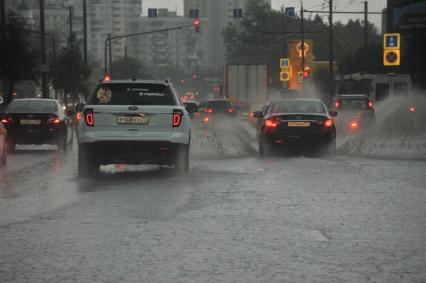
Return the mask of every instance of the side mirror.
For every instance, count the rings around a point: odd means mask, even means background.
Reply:
[[[76,112],[82,112],[84,107],[84,104],[80,103],[78,103],[75,108]]]
[[[257,111],[253,112],[253,113],[252,117],[257,118],[262,118],[263,117],[263,113],[260,111]]]
[[[336,117],[338,114],[338,112],[333,110],[331,111],[329,111],[329,115],[332,117]]]
[[[193,114],[197,112],[198,112],[198,108],[196,104],[194,103],[188,103],[185,107],[187,111],[189,114]]]

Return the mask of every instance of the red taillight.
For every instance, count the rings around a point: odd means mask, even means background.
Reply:
[[[228,108],[228,113],[233,113],[234,111],[234,109],[230,108],[229,110]]]
[[[409,111],[413,113],[416,112],[416,108],[413,106],[412,105],[409,109]]]
[[[6,117],[1,118],[1,123],[4,124],[14,124],[15,120],[14,122],[13,118],[9,117],[6,116]]]
[[[93,109],[87,109],[85,110],[84,111],[84,115],[83,113],[85,121],[85,122],[87,126],[92,127],[95,125]]]
[[[250,112],[249,115],[250,118],[253,118],[254,116],[254,112]]]
[[[56,125],[60,125],[63,121],[61,119],[56,117],[57,118],[49,118],[48,123],[49,124]]]
[[[333,120],[331,119],[329,119],[325,121],[324,126],[328,128],[332,127],[333,125]]]
[[[3,119],[2,118],[1,123],[6,124],[9,122],[7,119]]]
[[[350,125],[352,129],[355,129],[359,127],[359,125],[357,121],[352,121]]]
[[[265,121],[265,126],[269,128],[274,128],[278,127],[278,122],[275,120],[269,119]]]
[[[338,109],[339,108],[341,104],[339,100],[336,100],[335,104],[335,108]]]
[[[368,106],[369,108],[373,108],[374,104],[373,105],[373,101],[369,100],[368,101]]]
[[[76,119],[79,120],[83,117],[83,114],[81,112],[77,112],[76,115]]]
[[[204,124],[208,124],[209,122],[209,117],[205,117],[203,120]]]
[[[173,113],[173,127],[179,127],[181,123],[182,119],[182,117],[183,113],[181,111],[175,110]]]
[[[213,109],[211,108],[207,108],[203,111],[206,113],[213,113]]]

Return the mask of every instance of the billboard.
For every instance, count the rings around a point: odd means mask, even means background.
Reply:
[[[426,0],[413,0],[409,1],[399,0],[394,1],[390,1],[392,12],[391,20],[392,24],[392,31],[400,33],[404,35],[417,34],[422,33],[426,33]]]

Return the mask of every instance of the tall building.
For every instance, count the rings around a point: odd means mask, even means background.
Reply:
[[[132,37],[126,40],[128,55],[139,59],[143,66],[152,70],[158,70],[165,69],[177,71],[177,70],[189,73],[199,69],[199,64],[204,63],[202,50],[200,48],[200,43],[205,39],[205,35],[195,32],[192,26],[192,20],[181,16],[177,16],[175,12],[168,11],[167,9],[158,9],[157,17],[146,17],[132,18],[127,21],[127,31],[130,33],[139,33],[168,28],[186,27],[178,30],[166,32],[162,32]]]
[[[222,32],[228,24],[238,22],[245,14],[249,0],[184,0],[184,17],[196,17],[200,18],[201,24],[201,31],[206,34],[207,34],[203,49],[206,50],[206,68],[217,74],[218,76],[222,75],[221,72],[225,63],[225,56],[226,52],[223,39]],[[271,4],[271,0],[266,0],[267,3]]]

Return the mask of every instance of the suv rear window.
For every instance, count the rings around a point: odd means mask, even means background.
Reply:
[[[339,109],[342,110],[367,110],[368,108],[368,99],[366,98],[342,98],[340,99],[339,99],[341,104]]]
[[[9,105],[6,111],[9,112],[21,112],[28,113],[26,112],[35,113],[48,113],[55,112],[58,110],[56,102],[43,100],[13,100]]]
[[[178,105],[176,98],[170,87],[162,84],[105,84],[97,87],[89,99],[89,104],[94,105]]]

